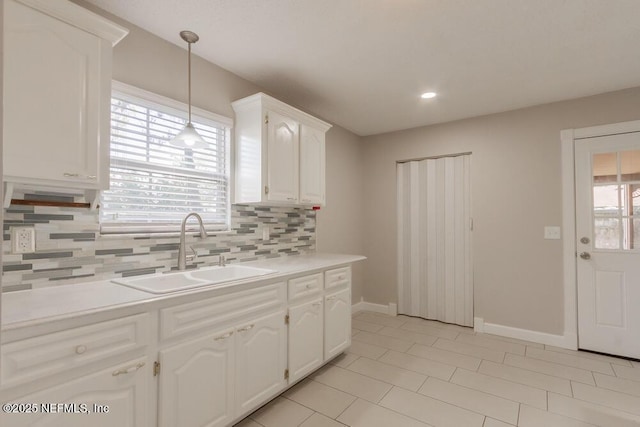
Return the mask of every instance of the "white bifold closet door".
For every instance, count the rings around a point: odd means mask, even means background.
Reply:
[[[398,313],[467,326],[473,326],[473,288],[471,243],[470,154],[406,162],[397,164],[398,222],[398,284],[399,295]]]

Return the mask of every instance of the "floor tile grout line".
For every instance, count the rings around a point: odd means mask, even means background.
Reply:
[[[492,375],[482,372],[478,369],[477,373],[483,375],[509,382],[514,384],[526,386],[532,388],[539,390],[548,391],[547,389],[530,385],[525,383],[512,380]],[[562,378],[547,374],[529,370],[522,368],[505,364],[504,366],[511,368],[519,369],[541,375],[561,380],[569,382],[572,380]],[[499,364],[495,362],[487,361],[489,362]],[[562,395],[562,393],[556,393]]]
[[[584,383],[583,381],[579,381],[572,378],[567,378],[554,375],[534,370],[526,368],[519,366],[509,364],[505,362],[503,365],[507,366],[521,369],[549,376],[560,379],[564,379],[570,381],[574,381],[585,384],[589,385],[593,385],[592,384]],[[573,369],[578,369],[587,372],[591,373],[592,371],[587,370],[579,368],[575,368]],[[565,365],[560,365],[557,367],[563,368],[567,368],[567,366]],[[534,360],[538,360],[543,362],[552,363],[554,363],[546,361],[537,359],[532,359]],[[523,356],[518,356],[521,357]]]
[[[460,409],[487,417],[488,415],[483,413],[477,412],[478,411],[472,409],[466,408],[457,404],[453,403],[425,394],[418,392],[414,392],[414,393],[419,395],[425,397],[453,406]],[[511,422],[508,422],[498,418],[495,418],[501,421],[509,424]],[[509,401],[511,402],[519,404],[519,402],[517,402]],[[505,400],[509,400],[504,398],[503,398]]]

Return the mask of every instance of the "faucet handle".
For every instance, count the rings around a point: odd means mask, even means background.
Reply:
[[[226,259],[224,255],[222,254],[220,254],[219,257],[219,266],[223,267],[226,266]]]
[[[197,251],[192,247],[194,246],[189,246],[189,250],[193,253],[185,256],[188,261],[194,261],[198,258]]]

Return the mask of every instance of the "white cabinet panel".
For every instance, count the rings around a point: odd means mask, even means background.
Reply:
[[[350,346],[351,342],[351,290],[348,288],[338,292],[332,293],[325,296],[325,319],[324,352],[325,360],[337,355]]]
[[[50,4],[24,1],[37,7],[57,9],[54,17],[14,0],[7,0],[5,4],[4,29],[4,133],[3,152],[5,181],[12,182],[51,185],[92,189],[107,188],[109,167],[109,122],[112,42],[116,42],[126,34],[126,29],[116,28],[120,34],[108,41],[83,27],[83,23],[106,25],[112,29],[116,26],[72,3],[60,2]]]
[[[268,191],[267,197],[269,201],[296,203],[298,200],[298,166],[299,144],[299,125],[295,120],[269,110],[267,124],[267,165],[268,175],[267,179]]]
[[[236,415],[240,415],[253,409],[273,396],[287,384],[285,379],[287,339],[284,311],[280,311],[243,324],[236,329]]]
[[[149,387],[149,380],[152,376],[150,366],[146,358],[139,358],[62,384],[58,386],[14,400],[15,402],[45,404],[54,403],[77,404],[66,408],[74,412],[63,413],[63,408],[54,407],[57,413],[47,413],[42,411],[48,407],[38,406],[39,411],[35,414],[0,413],[0,425],[19,427],[25,426],[40,427],[101,427],[136,427],[150,425],[148,409],[149,401],[152,397]],[[108,408],[108,413],[95,413],[94,404],[102,408]],[[86,415],[81,404],[86,404],[86,410],[94,413]]]
[[[323,302],[322,297],[318,299],[298,305],[289,308],[289,382],[292,383],[303,377],[321,365],[323,361],[323,332],[324,328],[323,319]]]
[[[322,273],[318,273],[311,275],[296,278],[288,280],[288,289],[289,301],[302,298],[320,293],[323,288],[323,277]]]
[[[150,314],[144,313],[136,315],[66,330],[4,344],[0,350],[2,355],[1,362],[2,383],[6,386],[22,383],[70,370],[93,363],[139,348],[148,344],[151,336]]]
[[[180,344],[160,352],[161,372],[160,376],[159,425],[167,427],[178,426],[185,427],[194,426],[227,426],[234,417],[234,329],[228,329]]]
[[[306,125],[301,125],[300,136],[300,202],[303,204],[310,204],[325,205],[325,132],[319,130]]]

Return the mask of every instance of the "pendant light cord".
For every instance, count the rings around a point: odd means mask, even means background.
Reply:
[[[188,123],[191,124],[191,46],[192,42],[189,42],[188,45]]]

